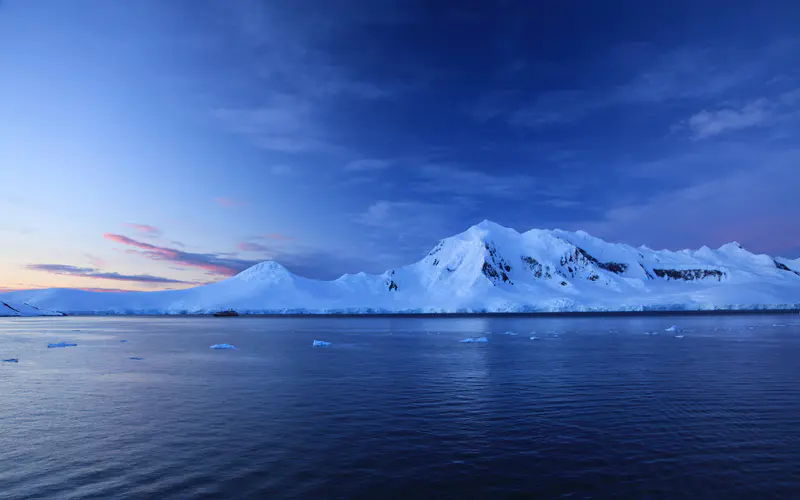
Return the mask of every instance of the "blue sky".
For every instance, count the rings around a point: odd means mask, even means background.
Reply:
[[[438,241],[486,218],[520,230],[543,228],[583,229],[604,239],[674,249],[737,241],[752,251],[800,257],[800,144],[800,68],[797,64],[800,12],[792,2],[478,2],[345,0],[334,2],[185,1],[1,0],[0,5],[0,209],[0,287],[11,289],[50,286],[115,289],[163,289],[217,280],[260,260],[275,259],[303,276],[331,279],[345,272],[377,272],[415,261]]]

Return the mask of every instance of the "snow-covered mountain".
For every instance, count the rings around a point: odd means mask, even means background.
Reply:
[[[60,313],[41,309],[26,303],[16,303],[0,300],[0,317],[40,316],[59,316],[64,314]]]
[[[609,243],[581,231],[533,230],[521,234],[486,220],[460,234],[440,241],[421,261],[377,275],[364,274],[346,275],[332,281],[319,281],[296,276],[276,262],[263,262],[221,282],[184,290],[153,292],[104,293],[65,289],[23,291],[0,294],[0,301],[23,303],[42,309],[74,314],[191,314],[233,309],[240,313],[521,312],[745,309],[787,309],[800,307],[800,261],[753,254],[733,242],[714,250],[707,247],[676,252]]]

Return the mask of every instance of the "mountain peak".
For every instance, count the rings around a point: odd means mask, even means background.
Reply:
[[[509,232],[518,233],[514,229],[503,226],[487,219],[471,227],[470,230],[478,230],[494,232]]]
[[[234,276],[235,279],[247,281],[262,281],[273,280],[277,278],[286,278],[291,276],[291,273],[284,267],[276,261],[264,261],[248,268]]]

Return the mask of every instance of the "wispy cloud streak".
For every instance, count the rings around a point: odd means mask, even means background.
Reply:
[[[92,267],[82,267],[60,264],[30,264],[25,266],[28,270],[47,272],[52,274],[74,276],[97,279],[101,279],[117,281],[156,284],[197,284],[192,282],[151,275],[146,274],[130,275],[113,272],[104,272]]]
[[[258,263],[257,261],[223,257],[218,254],[206,254],[187,252],[173,248],[158,246],[132,239],[123,235],[106,233],[103,238],[122,244],[140,249],[138,250],[128,249],[128,253],[138,254],[152,260],[171,262],[204,270],[212,274],[222,276],[232,276]]]

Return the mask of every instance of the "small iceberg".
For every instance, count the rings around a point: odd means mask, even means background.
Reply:
[[[484,337],[469,337],[471,338],[464,339],[458,342],[463,343],[488,343],[488,338]]]
[[[507,331],[502,333],[504,335],[506,335],[515,336],[519,334],[517,332]]]
[[[18,363],[20,359],[16,358],[10,358],[8,359],[4,359],[0,360],[1,361],[4,363]]]
[[[331,343],[326,341],[320,340],[313,340],[312,347],[326,347],[331,345]]]
[[[665,331],[670,332],[678,332],[682,331],[681,328],[676,325],[673,325],[665,329]]]
[[[236,349],[236,347],[232,345],[224,343],[220,344],[210,345],[211,350],[212,349],[218,350],[227,349]]]
[[[675,335],[674,338],[679,339],[683,339],[684,337],[684,335]]]
[[[532,336],[531,335],[530,340],[538,340],[541,338],[536,336]]]
[[[57,348],[70,347],[77,346],[77,343],[71,343],[59,342],[57,343],[50,343],[46,346],[49,348]]]
[[[649,331],[644,333],[647,335],[658,335],[658,332],[654,331]]]
[[[785,327],[788,325],[784,324],[773,324],[773,327]]]
[[[135,356],[131,357],[128,358],[131,360],[143,360],[146,358]]]

